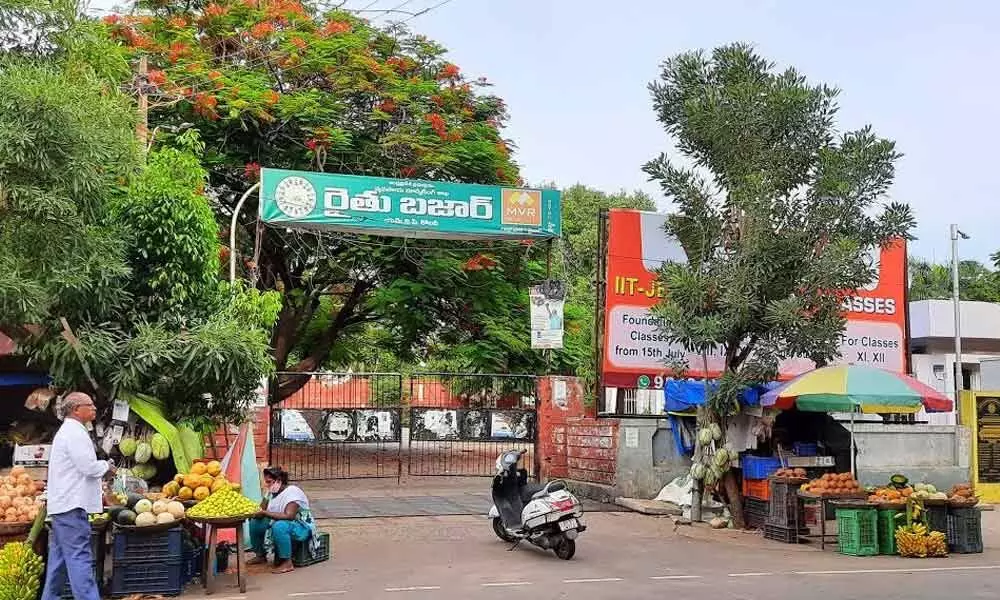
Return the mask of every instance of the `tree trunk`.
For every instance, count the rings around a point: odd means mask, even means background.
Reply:
[[[728,502],[729,508],[735,528],[740,529],[745,529],[745,525],[742,495],[741,489],[737,483],[735,475],[731,467],[723,476],[723,482]]]

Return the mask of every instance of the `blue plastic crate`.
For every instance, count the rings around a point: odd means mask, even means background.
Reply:
[[[196,577],[202,575],[203,552],[203,548],[198,547],[190,549],[186,549],[183,554],[182,561],[182,583],[186,585]]]
[[[793,451],[796,456],[805,457],[810,457],[817,456],[818,452],[818,443],[798,442],[793,442]]]
[[[111,579],[110,595],[117,598],[137,594],[152,594],[175,596],[181,593],[185,584],[184,578],[185,566],[182,560],[155,560],[122,562],[116,561],[113,567]]]
[[[748,455],[744,455],[741,461],[741,465],[744,479],[748,479],[759,480],[766,479],[776,471],[782,467],[781,459],[774,457],[759,457]]]
[[[182,528],[178,526],[169,530],[153,533],[144,533],[115,529],[113,556],[115,561],[147,561],[154,557],[160,560],[180,560],[183,552],[183,543]]]

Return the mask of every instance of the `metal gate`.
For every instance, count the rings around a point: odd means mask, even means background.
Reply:
[[[402,473],[403,427],[404,409],[402,375],[395,373],[277,373],[278,380],[290,378],[306,378],[301,388],[290,396],[271,405],[269,460],[270,464],[283,466],[294,480],[400,477]]]
[[[434,373],[417,373],[410,376],[408,393],[409,407],[408,424],[407,473],[412,476],[490,476],[494,474],[496,457],[505,450],[517,449],[526,451],[522,464],[533,477],[539,472],[536,464],[537,418],[536,410],[537,380],[534,376],[516,375]]]

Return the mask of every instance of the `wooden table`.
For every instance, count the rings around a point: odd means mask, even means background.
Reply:
[[[818,511],[818,518],[820,525],[820,536],[821,550],[825,550],[825,543],[828,536],[826,533],[826,513],[827,503],[831,501],[856,500],[863,500],[868,497],[865,493],[826,495],[818,495],[800,491],[798,493],[800,498],[807,502],[816,502],[819,504]],[[807,537],[816,537],[814,536],[804,536]],[[835,536],[838,534],[830,534]],[[796,524],[797,529],[799,524]]]
[[[247,589],[246,580],[246,570],[244,548],[244,524],[248,518],[238,519],[194,521],[203,524],[206,528],[206,536],[207,550],[204,563],[202,579],[206,594],[212,594],[215,590],[215,576],[217,540],[217,534],[220,529],[235,529],[236,535],[236,553],[237,577],[240,593],[245,594]]]

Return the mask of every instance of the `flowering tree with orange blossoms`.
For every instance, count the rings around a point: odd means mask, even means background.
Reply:
[[[350,174],[492,184],[516,184],[520,174],[501,131],[507,116],[503,101],[485,92],[487,81],[467,79],[439,45],[396,24],[381,29],[340,9],[322,12],[296,0],[220,0],[212,2],[157,0],[141,4],[133,15],[111,15],[104,19],[111,36],[134,58],[146,56],[149,67],[146,79],[155,143],[167,143],[187,127],[196,127],[207,144],[204,159],[221,218],[228,218],[237,198],[258,180],[261,167],[325,171]],[[258,256],[252,256],[255,234],[251,206],[241,218],[238,249],[244,268],[258,275],[262,286],[283,291],[285,301],[272,341],[278,370],[311,371],[322,367],[346,335],[376,321],[389,330],[397,347],[411,348],[444,323],[458,328],[465,341],[488,338],[500,328],[520,328],[514,337],[505,329],[490,359],[468,367],[537,370],[537,358],[527,345],[526,288],[530,281],[544,275],[538,264],[539,250],[514,244],[410,241],[265,230]],[[483,296],[500,290],[511,296],[483,303]],[[302,381],[296,377],[281,388],[282,395],[292,392]],[[480,319],[470,316],[477,308],[487,314]]]

